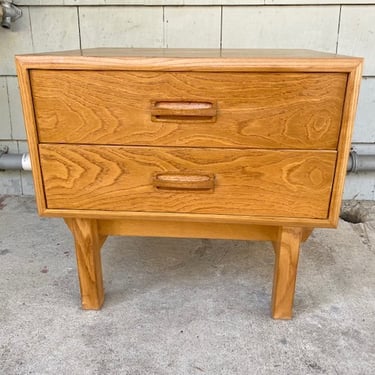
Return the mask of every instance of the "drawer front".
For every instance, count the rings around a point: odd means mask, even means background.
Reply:
[[[228,149],[164,148],[43,144],[39,146],[47,208],[146,212],[162,212],[241,215],[304,218],[327,218],[336,158],[336,151],[285,151]]]
[[[238,148],[335,149],[339,133],[347,78],[345,73],[309,73],[183,72],[157,72],[32,70],[30,74],[39,140],[43,143],[69,143],[166,146],[194,146]]]

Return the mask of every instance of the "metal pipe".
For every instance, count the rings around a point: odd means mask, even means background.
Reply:
[[[29,153],[17,154],[9,154],[8,151],[7,147],[6,147],[0,150],[0,171],[3,170],[24,170],[31,171],[31,164],[30,157]]]
[[[375,155],[373,154],[363,154],[359,155],[356,151],[351,151],[349,157],[347,168],[347,173],[355,173],[365,171],[375,171]]]
[[[23,155],[21,154],[3,154],[1,158],[0,159],[0,170],[18,170],[22,169],[22,159]]]

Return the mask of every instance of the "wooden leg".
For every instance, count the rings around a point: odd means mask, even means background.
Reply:
[[[314,228],[304,228],[302,229],[301,242],[305,242],[309,238],[312,233]]]
[[[76,254],[79,280],[80,286],[82,306],[83,309],[100,309],[104,300],[104,296],[101,261],[100,250],[107,236],[101,236],[98,231],[97,221],[89,219],[65,219],[66,223],[72,232],[75,240]]]
[[[278,241],[273,243],[275,250],[275,262],[272,301],[272,317],[275,319],[291,319],[292,313],[296,278],[300,244],[302,236],[302,228],[282,227],[279,230]]]

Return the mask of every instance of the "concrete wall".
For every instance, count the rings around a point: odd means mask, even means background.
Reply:
[[[307,48],[344,54],[362,56],[366,59],[358,113],[353,142],[353,147],[360,152],[375,153],[375,1],[335,0],[131,0],[17,0],[16,4],[23,9],[23,17],[13,24],[11,30],[0,29],[0,145],[8,145],[13,152],[21,152],[27,149],[14,63],[14,54],[105,46],[120,47],[136,47],[259,48]],[[348,175],[345,192],[345,199],[375,199],[375,173]],[[0,172],[0,194],[33,194],[31,177],[29,172]]]

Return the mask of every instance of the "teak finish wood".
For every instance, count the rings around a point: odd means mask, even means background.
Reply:
[[[66,70],[129,70],[152,71],[220,71],[224,72],[228,71],[293,72],[350,72],[356,70],[362,63],[363,59],[329,53],[299,49],[209,49],[133,49],[111,48],[100,48],[96,49],[87,49],[79,50],[16,56],[18,66],[28,69],[55,69],[62,68]]]
[[[296,280],[296,276],[299,256],[300,245],[302,237],[302,228],[284,227],[279,227],[278,240],[274,242],[275,254],[274,277],[273,283],[272,306],[272,314],[275,319],[290,319],[292,316],[292,310]]]
[[[75,242],[77,264],[81,294],[82,304],[83,309],[99,309],[102,305],[104,301],[104,294],[102,273],[101,258],[100,251],[106,237],[99,233],[98,228],[97,221],[93,220],[76,218],[77,219],[65,219],[66,223],[72,232]]]
[[[63,71],[58,74],[51,70],[32,70],[31,80],[38,132],[40,142],[131,145],[263,148],[336,149],[345,94],[347,75],[343,73],[282,73],[239,73],[157,72]],[[181,101],[181,107],[189,103],[217,103],[217,116],[204,116],[205,111],[184,110],[185,116],[172,115],[180,112],[169,110],[169,115],[159,116],[159,121],[155,123],[155,111],[151,108],[154,101]]]
[[[63,217],[74,235],[83,309],[99,309],[104,301],[100,249],[108,235],[124,235],[251,239],[272,241],[275,249],[275,265],[271,315],[277,319],[291,319],[300,243],[308,238],[314,227],[333,227],[337,224],[361,76],[362,59],[304,50],[246,50],[92,49],[85,50],[17,56],[17,68],[36,191],[38,210],[41,215]]]
[[[262,150],[178,148],[160,148],[41,144],[40,154],[46,198],[48,208],[54,208],[133,211],[148,212],[169,212],[242,215],[263,215],[323,218],[327,218],[331,193],[336,157],[336,153],[332,151],[276,151]],[[156,189],[153,185],[153,177],[156,172],[183,172],[187,175],[215,175],[214,190],[167,189]]]

